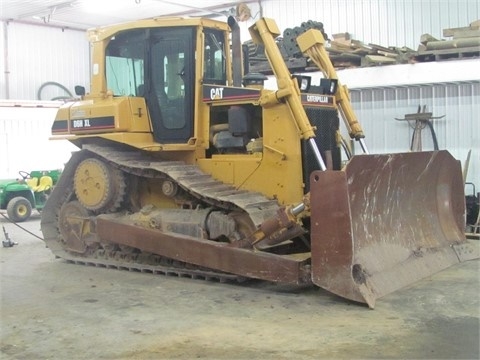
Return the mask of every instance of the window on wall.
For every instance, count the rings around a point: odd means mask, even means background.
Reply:
[[[144,86],[144,59],[145,53],[143,37],[143,31],[129,31],[119,34],[112,38],[106,50],[106,72],[107,88],[113,92],[115,96],[143,96]]]

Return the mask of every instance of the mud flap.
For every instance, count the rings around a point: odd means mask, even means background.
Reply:
[[[479,257],[469,249],[465,237],[465,209],[463,181],[460,163],[445,151],[378,155],[361,155],[353,157],[343,171],[316,171],[311,174],[311,221],[312,281],[317,285],[340,296],[353,300],[366,303],[373,309],[376,299],[466,259]],[[460,256],[460,252],[470,256]]]

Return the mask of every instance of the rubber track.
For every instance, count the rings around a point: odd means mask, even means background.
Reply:
[[[187,264],[177,262],[175,266],[157,265],[150,265],[139,262],[134,258],[130,261],[120,260],[103,259],[101,260],[89,258],[72,258],[65,260],[69,263],[104,268],[121,270],[135,272],[147,273],[157,275],[172,276],[186,278],[198,279],[210,281],[229,282],[235,281],[239,282],[245,280],[242,277],[225,273],[217,272],[205,269],[196,268]]]
[[[125,152],[97,145],[85,145],[84,149],[92,152],[103,158],[104,160],[122,168],[122,170],[131,173],[146,177],[163,177],[167,176],[174,180],[181,187],[195,197],[222,209],[230,209],[239,208],[248,213],[255,226],[258,226],[276,213],[279,208],[277,201],[267,199],[264,195],[256,192],[252,192],[245,190],[239,190],[232,186],[217,180],[206,174],[196,165],[188,165],[182,162],[168,161],[146,161],[144,157],[139,151],[133,151]]]
[[[101,267],[157,274],[172,275],[197,279],[225,281],[244,281],[243,277],[176,262],[175,266],[143,264],[129,254],[121,254],[117,251],[115,256],[109,257],[105,254],[98,256],[94,253],[89,256],[71,253],[63,248],[61,238],[57,226],[57,220],[61,206],[73,196],[73,177],[78,164],[84,159],[88,158],[92,153],[113,165],[119,167],[124,171],[139,176],[153,178],[171,178],[182,188],[196,198],[222,209],[229,210],[240,208],[247,212],[256,226],[275,214],[279,208],[279,204],[275,201],[269,200],[261,194],[237,189],[214,179],[210,175],[203,173],[198,166],[190,165],[177,161],[150,161],[139,151],[120,151],[107,147],[95,145],[85,145],[83,150],[73,153],[42,212],[41,227],[46,245],[56,256],[73,263]],[[171,260],[163,258],[167,264]]]

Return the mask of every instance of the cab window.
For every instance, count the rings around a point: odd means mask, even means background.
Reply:
[[[139,31],[128,31],[117,35],[111,39],[106,51],[106,72],[107,88],[112,91],[115,96],[143,96],[142,91],[142,84],[144,84],[144,65],[145,47],[143,39],[143,32]]]
[[[204,32],[205,43],[204,46],[204,83],[211,84],[226,84],[226,66],[224,37],[223,32],[209,29]]]

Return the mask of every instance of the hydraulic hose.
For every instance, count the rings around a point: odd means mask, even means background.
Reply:
[[[37,92],[37,99],[39,100],[43,100],[41,94],[42,96],[42,91],[45,87],[50,86],[55,86],[61,88],[64,92],[68,94],[68,96],[58,96],[51,99],[49,99],[53,101],[58,100],[62,100],[69,99],[73,97],[72,93],[63,85],[57,82],[51,81],[47,82],[46,82],[41,85]]]

